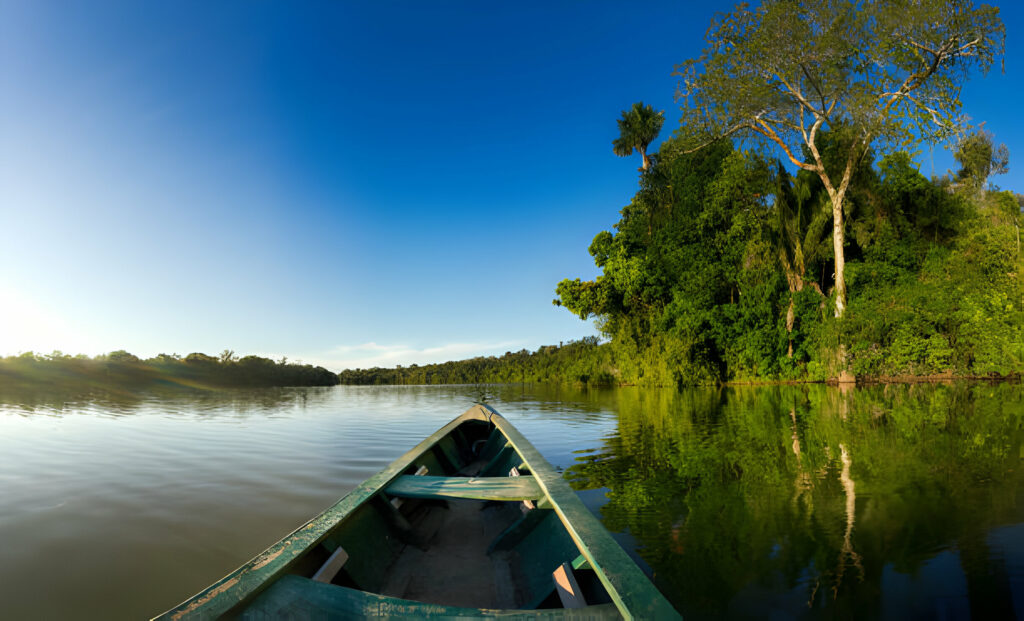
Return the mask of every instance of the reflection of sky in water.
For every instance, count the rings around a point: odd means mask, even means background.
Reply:
[[[994,555],[999,555],[1005,567],[1007,582],[1012,599],[1014,609],[1018,618],[1024,618],[1024,523],[995,528],[987,534],[986,539]]]
[[[968,583],[964,568],[964,554],[963,550],[946,550],[926,561],[914,574],[899,573],[890,564],[885,567],[884,617],[894,619],[919,618],[924,617],[954,619],[971,617],[971,603]],[[981,591],[973,602],[989,605],[989,618],[1024,618],[1024,523],[994,528],[984,536],[984,559],[977,559],[983,567],[973,567],[972,571],[986,572],[989,581],[976,587]]]
[[[890,619],[930,618],[949,619],[962,619],[971,617],[965,576],[956,551],[943,551],[921,565],[913,575],[896,571],[890,563],[885,567],[883,579],[885,585],[882,608],[883,616]]]

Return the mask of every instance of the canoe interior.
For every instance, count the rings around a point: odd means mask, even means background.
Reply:
[[[370,614],[388,602],[389,611],[417,602],[435,606],[434,614],[449,614],[454,608],[505,611],[563,608],[552,575],[563,563],[569,563],[592,617],[619,617],[602,582],[586,561],[535,480],[529,466],[500,430],[488,420],[464,420],[421,453],[393,480],[395,496],[386,485],[360,504],[321,539],[295,558],[263,592],[238,603],[228,615],[255,618],[337,612]],[[310,580],[340,546],[349,557],[328,584]],[[429,609],[418,609],[409,614],[426,615]],[[416,477],[415,473],[426,467],[426,476]]]

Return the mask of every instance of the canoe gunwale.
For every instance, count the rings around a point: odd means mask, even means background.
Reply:
[[[681,617],[604,527],[583,503],[565,480],[512,424],[487,405],[481,405],[492,414],[494,424],[506,437],[530,468],[536,480],[572,539],[603,585],[624,619],[677,619]]]

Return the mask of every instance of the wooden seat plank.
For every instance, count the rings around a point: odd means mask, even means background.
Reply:
[[[545,497],[543,492],[532,476],[510,477],[462,477],[416,476],[403,475],[396,478],[385,490],[388,495],[395,497],[436,499],[455,498],[507,501],[535,500]]]

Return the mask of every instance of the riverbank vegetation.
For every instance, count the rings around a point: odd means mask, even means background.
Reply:
[[[343,383],[398,383],[562,381],[670,386],[726,382],[1013,375],[1024,371],[1024,259],[1020,242],[1023,196],[998,188],[990,178],[1009,169],[1009,153],[983,126],[969,124],[958,95],[966,78],[985,73],[1002,57],[1005,31],[997,9],[963,0],[904,3],[793,4],[767,0],[755,9],[742,5],[712,22],[702,55],[677,67],[682,124],[655,152],[648,152],[662,126],[663,115],[641,102],[622,112],[614,154],[641,156],[639,189],[612,230],[599,232],[588,249],[601,273],[595,280],[566,279],[557,284],[555,304],[596,323],[608,343],[562,352],[555,348],[418,368],[343,372]],[[959,170],[927,177],[920,170],[926,145],[944,144],[954,151]]]
[[[751,380],[820,380],[845,376],[1006,375],[1024,369],[1024,263],[1020,249],[1021,196],[995,187],[989,177],[1007,170],[1010,154],[981,127],[970,127],[962,113],[958,87],[971,73],[984,73],[1002,53],[1003,28],[997,9],[960,2],[923,2],[910,5],[837,3],[801,7],[769,1],[756,9],[739,8],[712,23],[703,55],[678,67],[683,126],[663,143],[640,178],[640,188],[612,231],[599,232],[588,250],[603,273],[594,280],[567,279],[558,284],[555,303],[597,324],[611,342],[611,372],[620,382],[665,385]],[[928,179],[919,170],[923,145],[952,140],[960,170]]]
[[[1024,264],[1017,240],[1020,220],[1020,196],[994,188],[969,162],[955,175],[927,179],[915,167],[911,153],[897,152],[878,158],[868,152],[860,161],[846,207],[846,265],[849,300],[846,314],[836,318],[830,203],[822,182],[806,171],[791,176],[777,161],[721,143],[698,154],[684,154],[673,137],[663,144],[632,203],[625,208],[615,231],[598,233],[589,250],[603,273],[595,281],[565,280],[558,285],[556,302],[584,318],[596,317],[601,330],[610,338],[610,364],[602,370],[623,383],[666,385],[759,379],[823,380],[847,371],[859,376],[1010,374],[1024,368]],[[966,143],[982,141],[991,160],[991,141],[983,135]],[[826,158],[834,153],[828,134],[822,148]],[[957,154],[962,161],[970,159],[965,146]]]
[[[174,385],[205,388],[222,387],[318,386],[338,385],[337,375],[321,367],[298,363],[290,363],[285,359],[276,361],[256,356],[237,357],[232,351],[225,351],[217,357],[195,352],[185,356],[162,354],[150,359],[143,359],[122,350],[91,358],[83,355],[72,356],[57,352],[47,355],[39,355],[29,352],[0,359],[0,381],[12,383],[72,386],[104,386],[111,385],[127,387],[165,386]]]
[[[577,341],[542,347],[533,353],[525,349],[515,352],[507,352],[501,356],[479,357],[465,360],[423,365],[411,365],[407,367],[344,370],[338,375],[342,384],[361,385],[390,385],[501,383],[574,383],[600,385],[609,385],[618,382],[613,373],[612,350],[607,344],[602,345],[595,336]]]

